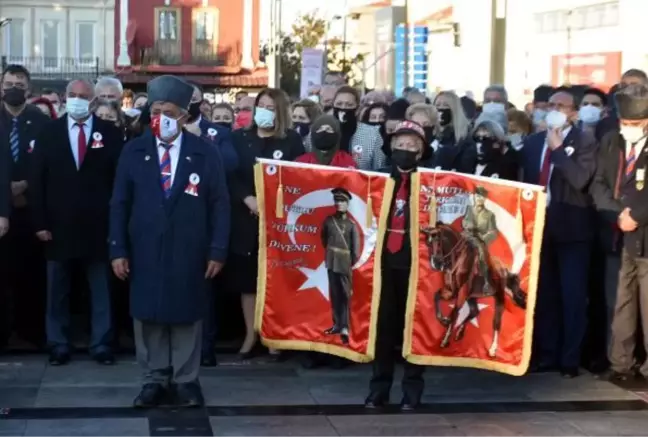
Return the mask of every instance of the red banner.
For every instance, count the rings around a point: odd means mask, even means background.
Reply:
[[[336,168],[262,159],[255,169],[256,186],[260,217],[260,242],[256,327],[265,345],[279,349],[311,350],[333,354],[359,362],[368,362],[373,358],[381,273],[380,255],[390,200],[394,182],[387,175]]]
[[[419,364],[471,367],[493,370],[514,375],[523,375],[527,370],[531,353],[533,319],[546,200],[546,196],[541,187],[447,172],[421,170],[413,182],[411,208],[411,229],[420,231],[413,233],[413,263],[408,300],[403,354],[408,361]]]

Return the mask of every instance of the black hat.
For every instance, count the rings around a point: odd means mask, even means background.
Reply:
[[[554,92],[554,87],[547,85],[541,85],[534,90],[534,97],[533,102],[548,102],[550,97]]]
[[[349,191],[343,188],[338,187],[331,190],[331,192],[334,198],[334,200],[337,200],[349,202],[351,200],[352,196]]]
[[[166,102],[174,104],[183,109],[188,109],[194,91],[194,87],[178,77],[171,75],[163,75],[155,78],[147,83],[148,103],[161,102]]]
[[[422,140],[423,146],[421,161],[429,159],[433,152],[433,150],[426,137],[424,128],[416,122],[405,120],[398,124],[393,132],[388,136],[383,144],[382,149],[386,156],[391,156],[391,140],[399,135],[408,134],[417,136]]]
[[[401,98],[394,101],[389,107],[387,111],[386,118],[388,120],[405,120],[405,115],[407,110],[410,105],[406,99]]]
[[[628,86],[617,92],[614,96],[619,119],[632,120],[641,120],[648,119],[648,88],[643,85],[628,85]]]
[[[485,197],[487,197],[488,193],[488,191],[482,186],[477,186],[474,191],[474,194]]]

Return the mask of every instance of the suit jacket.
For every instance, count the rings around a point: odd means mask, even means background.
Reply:
[[[10,217],[11,209],[12,191],[11,193],[12,172],[11,165],[12,159],[8,142],[4,136],[0,136],[0,217],[6,218]]]
[[[116,166],[123,144],[123,134],[114,124],[92,116],[92,131],[88,138],[87,152],[80,168],[76,166],[69,139],[68,128],[68,116],[66,115],[54,121],[38,135],[33,152],[33,159],[29,180],[29,196],[32,218],[35,231],[49,230],[52,234],[52,241],[45,244],[46,256],[52,260],[67,260],[77,258],[107,260],[108,213]],[[102,147],[92,148],[95,134],[100,134]]]
[[[238,165],[238,157],[233,145],[230,130],[201,118],[199,124],[203,139],[214,144],[217,148],[222,159],[224,170],[228,173],[234,172]]]
[[[157,147],[154,137],[148,133],[133,140],[126,145],[119,161],[110,208],[110,259],[127,258],[130,262],[130,305],[132,317],[147,322],[163,324],[184,324],[193,323],[203,318],[209,284],[204,278],[208,260],[225,262],[230,231],[230,205],[224,170],[216,148],[206,147],[206,143],[195,135],[184,133],[181,140],[181,146],[170,197],[166,198],[163,193]],[[195,185],[191,185],[190,180],[195,180]]]
[[[480,174],[476,173],[480,169],[480,165],[478,164],[475,171],[475,175],[487,177],[496,178],[513,181],[519,181],[520,177],[520,166],[518,152],[512,148],[509,147],[509,149],[495,160],[483,164],[484,166]]]
[[[592,202],[589,189],[596,167],[596,157],[597,145],[594,137],[580,130],[576,127],[572,127],[565,139],[562,146],[551,152],[551,161],[553,169],[549,183],[550,199],[545,222],[545,234],[560,242],[589,241],[593,236],[594,228],[591,208]],[[539,184],[547,131],[534,134],[525,138],[523,147],[520,152],[523,171],[523,181],[532,184]]]
[[[382,150],[383,146],[383,139],[379,127],[358,122],[356,130],[351,139],[349,145],[349,151],[356,163],[358,168],[362,170],[376,170],[385,166],[388,160]],[[311,134],[304,138],[304,146],[307,152],[312,152]]]
[[[405,236],[401,250],[393,254],[387,250],[387,240],[390,232],[386,231],[383,243],[383,256],[382,261],[383,265],[400,270],[405,269],[410,269],[412,262],[412,236],[410,230],[410,205],[408,200],[408,204],[404,207],[405,223],[404,229]],[[411,185],[412,177],[415,173],[416,169],[409,173],[409,178],[404,182],[400,172],[393,167],[384,167],[378,170],[382,173],[389,173],[394,181],[394,190],[392,194],[392,201],[390,207],[386,225],[389,229],[391,225],[391,220],[394,214],[394,210],[396,206],[397,194],[402,183],[407,183],[407,198],[411,200]]]
[[[26,105],[23,111],[18,117],[18,128],[20,149],[17,163],[11,160],[12,181],[18,181],[27,180],[32,156],[33,143],[42,129],[53,121],[44,114],[35,105]],[[0,104],[0,131],[4,141],[10,146],[9,138],[12,128],[12,122],[13,116],[8,112],[3,104]]]
[[[436,147],[433,157],[425,162],[422,166],[432,168],[449,171],[455,171],[468,174],[474,174],[477,162],[477,153],[476,146],[472,138],[467,138],[457,143],[453,129],[446,129],[436,141]]]
[[[231,207],[232,213],[232,234],[237,236],[231,243],[231,251],[239,255],[254,255],[258,249],[258,218],[252,215],[243,201],[247,196],[256,196],[254,176],[254,166],[258,158],[274,159],[288,161],[294,161],[298,157],[304,154],[304,148],[301,137],[294,130],[288,130],[283,138],[272,137],[260,138],[255,129],[241,129],[233,132],[233,142],[238,155],[239,165],[235,172],[228,179],[232,203]]]
[[[597,214],[597,228],[599,239],[604,250],[610,253],[618,253],[621,249],[623,240],[621,232],[617,225],[617,219],[623,208],[621,196],[621,190],[627,188],[628,184],[634,184],[634,178],[625,178],[625,141],[617,130],[611,130],[602,139],[597,154],[597,168],[590,188]]]

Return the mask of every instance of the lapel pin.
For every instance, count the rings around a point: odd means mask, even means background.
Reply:
[[[187,156],[186,159],[188,162],[191,162],[191,157]]]
[[[149,161],[150,160],[150,156],[148,155],[145,156],[145,161]]]
[[[27,120],[26,123],[27,124],[31,124],[31,120]]]

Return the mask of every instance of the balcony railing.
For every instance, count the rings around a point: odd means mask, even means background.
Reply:
[[[1,59],[3,71],[7,65],[14,64],[19,64],[23,66],[30,72],[32,79],[51,80],[70,80],[79,78],[94,79],[98,77],[102,72],[100,68],[100,62],[98,57],[94,58],[47,57],[25,57],[9,56],[3,55]]]
[[[192,52],[188,60],[183,60],[182,52],[179,44],[174,41],[157,41],[154,46],[143,51],[142,65],[162,65],[174,66],[186,64],[197,66],[213,67],[226,65],[224,55],[210,46],[197,43],[194,47]]]

